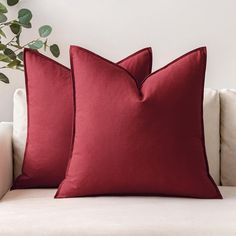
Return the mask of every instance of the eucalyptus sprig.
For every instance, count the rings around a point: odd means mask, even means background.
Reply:
[[[23,44],[21,42],[21,35],[24,29],[28,29],[32,28],[31,20],[33,15],[29,9],[21,9],[18,11],[18,15],[16,19],[8,20],[7,14],[8,10],[4,4],[0,2],[0,64],[1,62],[0,70],[8,68],[23,71],[24,69],[23,52],[24,48],[30,48],[34,50],[39,50],[43,49],[45,52],[48,48],[54,57],[59,57],[60,53],[60,50],[57,44],[48,44],[48,37],[52,31],[52,27],[49,25],[44,25],[39,28],[38,31],[39,36],[37,38],[32,40],[27,43]],[[0,72],[0,81],[5,83],[9,83],[9,79],[4,73]],[[17,4],[20,0],[7,0],[7,6],[13,6]],[[9,32],[9,28],[11,32],[11,36],[9,37],[6,32]]]

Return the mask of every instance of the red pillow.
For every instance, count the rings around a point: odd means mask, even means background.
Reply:
[[[65,179],[61,184],[56,195],[57,198],[81,196],[100,195],[147,195],[178,196],[202,198],[221,198],[221,195],[209,173],[204,142],[203,116],[202,111],[204,80],[206,61],[206,48],[200,48],[190,52],[148,76],[139,90],[134,82],[133,77],[123,69],[115,64],[85,49],[73,46],[70,51],[75,91],[75,132],[73,152]]]
[[[22,175],[17,178],[12,189],[19,188],[54,187],[58,186],[65,176],[65,172],[68,160],[71,155],[72,145],[74,113],[73,88],[71,77],[70,70],[62,65],[34,51],[26,49],[24,54],[26,85],[28,109],[28,131],[26,147],[22,171]],[[132,55],[118,63],[117,67],[121,68],[129,74],[136,78],[138,84],[151,72],[152,56],[150,48],[146,48]]]

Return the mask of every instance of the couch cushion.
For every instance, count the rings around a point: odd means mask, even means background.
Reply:
[[[219,94],[217,90],[209,89],[205,89],[204,96],[204,120],[205,138],[207,155],[209,164],[210,172],[216,184],[219,184],[219,122]],[[26,100],[25,89],[17,89],[14,96],[14,115],[13,117],[14,121],[13,134],[14,156],[14,167],[15,177],[17,177],[21,172],[24,152],[26,139],[27,127],[27,117]]]
[[[55,187],[57,187],[64,177],[67,163],[70,156],[73,119],[73,95],[71,75],[70,70],[66,67],[47,57],[39,53],[29,49],[24,49],[25,78],[28,110],[27,141],[25,150],[24,161],[22,169],[22,173],[13,184],[13,188]]]
[[[28,49],[24,51],[25,72],[28,110],[27,141],[24,158],[24,163],[22,168],[17,168],[15,174],[18,175],[22,169],[22,173],[18,177],[14,183],[13,188],[57,187],[64,177],[68,159],[70,156],[72,140],[73,108],[73,91],[72,82],[69,69],[38,53]],[[145,48],[131,55],[117,63],[121,68],[136,77],[136,83],[140,84],[143,79],[151,72],[152,62],[152,55],[151,48]],[[16,153],[22,155],[23,148],[19,148]],[[18,157],[17,161],[19,165],[20,161]],[[23,111],[24,109],[17,110]]]
[[[222,185],[231,186],[236,186],[236,154],[235,156],[236,150],[236,90],[229,89],[225,89],[220,91],[221,109],[221,179]]]
[[[203,96],[206,61],[206,47],[198,48],[189,52],[146,77],[140,88],[134,82],[135,78],[114,63],[84,48],[77,46],[71,46],[70,55],[75,94],[75,118],[73,151],[71,159],[68,165],[66,176],[60,186],[56,196],[60,198],[67,197],[98,195],[137,195],[141,194],[206,198],[222,198],[213,180],[209,175],[205,146],[203,123]]]
[[[204,123],[205,137],[206,149],[209,166],[210,173],[216,183],[216,184],[220,185],[220,142],[219,121],[220,112],[219,97],[219,93],[217,90],[211,89],[205,89],[204,94],[204,108],[203,112],[204,118]]]
[[[0,236],[23,236],[27,235],[40,236],[81,236],[83,235],[134,236],[192,236],[212,235],[217,236],[236,235],[236,187],[219,187],[225,200],[207,200],[180,198],[156,197],[94,197],[63,199],[53,199],[56,189],[15,190],[7,193],[0,203]]]
[[[14,94],[14,98],[13,119],[13,139],[14,159],[14,176],[15,178],[21,174],[22,167],[25,148],[26,143],[27,129],[27,111],[26,94],[25,89],[17,89]]]

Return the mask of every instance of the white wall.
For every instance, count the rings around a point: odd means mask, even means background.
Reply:
[[[57,60],[69,67],[68,52],[69,44],[78,44],[96,52],[103,56],[115,61],[143,47],[152,46],[154,54],[154,69],[161,67],[173,59],[190,50],[203,45],[208,46],[208,64],[206,80],[206,86],[214,88],[236,88],[236,0],[230,0],[124,0],[21,0],[21,7],[26,7],[32,10],[34,17],[33,21],[34,29],[25,31],[24,40],[31,39],[37,35],[37,27],[43,24],[51,24],[53,27],[53,33],[50,40],[57,42],[60,46],[63,55]],[[13,71],[11,74],[11,85],[5,85],[0,82],[0,120],[12,120],[12,94],[16,87],[24,87],[23,74]]]

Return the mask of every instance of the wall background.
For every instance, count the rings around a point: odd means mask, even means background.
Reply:
[[[65,65],[69,66],[69,59],[68,50],[70,44],[78,44],[91,50],[109,59],[116,61],[143,47],[152,46],[154,55],[154,70],[163,66],[167,63],[186,52],[200,46],[206,45],[208,49],[208,64],[206,78],[206,87],[219,88],[236,88],[236,0],[177,0],[74,0],[21,0],[19,6],[11,7],[11,13],[16,15],[19,7],[29,8],[33,14],[33,29],[27,30],[22,35],[24,40],[33,39],[37,33],[38,27],[44,24],[50,24],[53,28],[53,32],[50,39],[59,45],[61,50],[61,56],[57,60]],[[0,84],[0,121],[8,121],[12,120],[12,98],[14,90],[19,87],[24,87],[24,80],[23,73],[15,71],[6,72],[11,80],[10,85]]]

